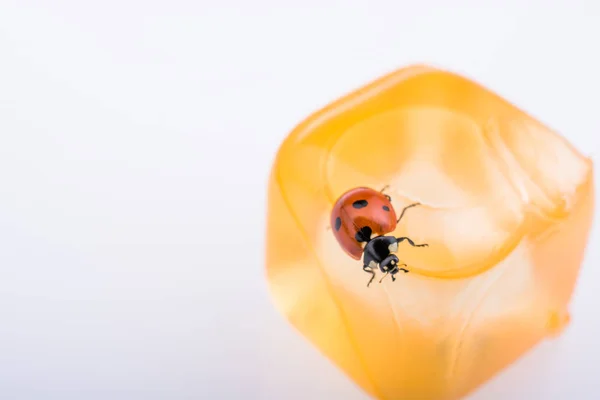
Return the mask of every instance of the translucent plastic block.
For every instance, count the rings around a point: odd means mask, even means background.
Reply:
[[[503,99],[475,83],[457,75],[423,66],[401,69],[346,96],[304,120],[283,142],[272,170],[269,191],[267,238],[267,276],[275,305],[304,336],[371,396],[378,399],[459,399],[503,369],[543,339],[560,332],[569,319],[568,307],[585,249],[593,213],[592,164],[561,137]],[[387,185],[395,210],[418,201],[423,205],[410,209],[392,234],[430,245],[423,249],[401,244],[397,254],[411,272],[366,287],[369,276],[362,269],[362,263],[343,253],[330,228],[330,213],[337,198],[349,189],[362,186],[380,189]]]

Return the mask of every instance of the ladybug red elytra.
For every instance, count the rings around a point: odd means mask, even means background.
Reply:
[[[359,187],[350,190],[341,195],[336,202],[331,213],[331,224],[335,237],[342,248],[349,256],[357,260],[363,259],[363,270],[372,275],[367,285],[368,287],[376,275],[374,270],[378,267],[384,275],[391,274],[393,282],[398,271],[409,272],[404,268],[399,268],[407,264],[398,264],[400,259],[394,254],[398,249],[398,244],[404,241],[415,247],[427,247],[427,244],[416,244],[408,237],[385,236],[394,230],[407,209],[420,205],[420,203],[416,203],[406,206],[402,211],[399,218],[396,218],[396,213],[389,196],[383,193],[385,188],[379,191],[366,187]]]

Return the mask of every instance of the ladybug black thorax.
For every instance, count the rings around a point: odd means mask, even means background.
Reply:
[[[364,248],[363,255],[363,260],[365,265],[369,265],[371,262],[375,262],[377,264],[381,263],[385,259],[393,252],[397,250],[397,239],[393,236],[378,236],[373,238],[367,242]]]

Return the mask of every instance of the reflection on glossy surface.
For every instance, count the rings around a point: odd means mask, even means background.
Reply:
[[[587,240],[593,212],[592,164],[557,134],[477,84],[456,75],[426,67],[412,67],[395,72],[347,96],[315,114],[299,125],[283,143],[273,168],[270,182],[267,236],[267,275],[275,304],[293,325],[370,395],[379,399],[458,399],[474,389],[545,337],[559,332],[568,319],[568,307]],[[392,234],[430,245],[424,249],[401,244],[398,253],[401,262],[409,265],[411,272],[367,287],[361,264],[344,253],[328,228],[331,209],[337,197],[352,187],[364,186],[380,189],[387,185],[396,211],[413,202],[423,203],[409,212]]]

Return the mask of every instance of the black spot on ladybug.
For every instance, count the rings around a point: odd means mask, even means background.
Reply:
[[[389,213],[390,209],[388,206],[384,205],[382,208],[384,209],[382,210],[388,211]]]
[[[355,239],[359,242],[368,242],[371,240],[372,230],[370,227],[366,226],[367,227],[362,227],[355,235]]]
[[[339,231],[342,222],[340,217],[337,217],[335,221],[335,227],[336,231]]]
[[[352,206],[357,209],[363,208],[367,206],[368,204],[369,203],[365,200],[358,200],[354,202],[353,202]]]

